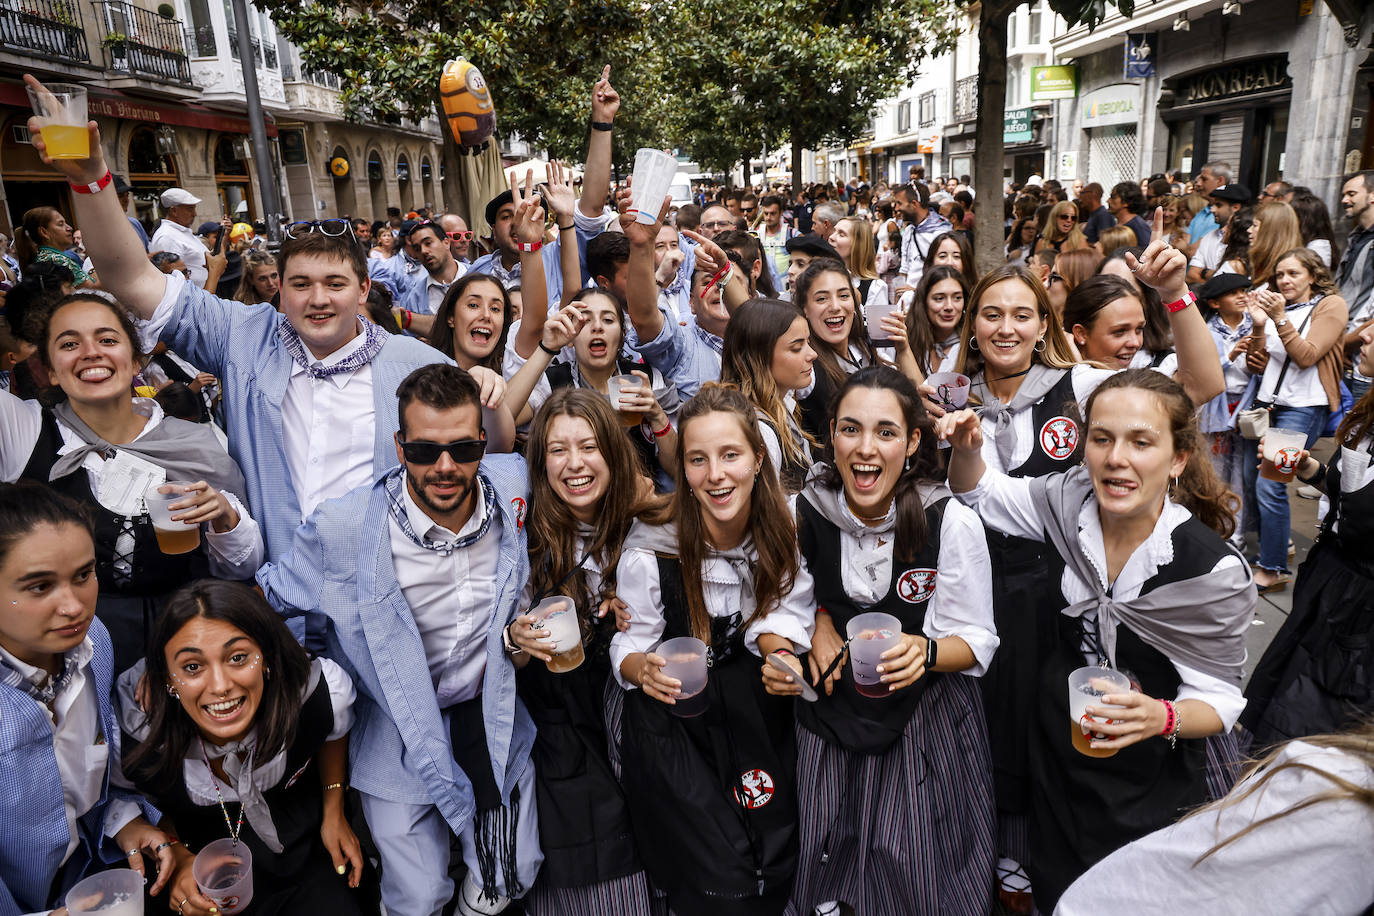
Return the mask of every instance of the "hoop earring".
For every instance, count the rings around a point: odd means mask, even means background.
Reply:
[[[978,352],[979,348],[976,341],[976,336],[971,336],[970,338],[969,345],[970,349]]]
[[[1033,346],[1033,350],[1038,353],[1042,353],[1045,352],[1047,345],[1044,337],[1037,339],[1037,344]]]

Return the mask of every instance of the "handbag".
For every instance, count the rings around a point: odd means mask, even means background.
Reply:
[[[1251,408],[1237,413],[1237,430],[1243,439],[1258,440],[1264,437],[1269,428],[1269,415],[1274,406],[1273,401],[1261,401],[1256,399]],[[1276,398],[1291,363],[1291,356],[1286,356],[1285,360],[1270,396]],[[1316,308],[1314,303],[1298,328],[1298,335],[1302,336]]]

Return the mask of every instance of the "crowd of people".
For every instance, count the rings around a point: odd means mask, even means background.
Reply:
[[[1374,495],[1374,170],[1347,178],[1340,201],[1351,230],[1342,246],[1318,197],[1275,181],[1255,201],[1226,164],[1104,188],[1036,179],[1005,195],[1006,263],[981,272],[970,241],[979,200],[965,178],[742,191],[709,186],[680,209],[611,183],[611,135],[621,105],[607,70],[592,88],[583,183],[556,163],[485,202],[486,239],[454,213],[289,222],[275,254],[248,225],[197,221],[198,198],[172,187],[152,235],[128,215],[128,188],[107,169],[94,123],[90,158],[49,160],[36,122],[33,144],[73,187],[71,220],[49,207],[26,213],[6,279],[0,359],[0,786],[0,916],[53,912],[81,878],[117,866],[147,873],[150,904],[184,916],[235,911],[194,867],[216,839],[251,852],[252,915],[293,912],[724,916],[961,914],[1142,912],[1163,897],[1216,912],[1364,912],[1374,901],[1374,698],[1368,678],[1374,585],[1362,508]],[[1246,642],[1258,597],[1291,579],[1287,473],[1322,497],[1322,535],[1296,579],[1292,613],[1245,684]],[[1271,455],[1275,430],[1297,433],[1301,444]],[[1308,453],[1323,435],[1337,446],[1327,464]],[[1087,707],[1068,685],[1091,668]]]

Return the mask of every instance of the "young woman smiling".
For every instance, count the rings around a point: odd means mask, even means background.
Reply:
[[[1330,411],[1340,409],[1343,336],[1349,312],[1321,258],[1308,248],[1294,248],[1278,258],[1273,279],[1278,291],[1265,289],[1254,292],[1249,309],[1253,324],[1248,346],[1252,352],[1266,350],[1269,356],[1255,401],[1272,405],[1270,427],[1305,432],[1309,448],[1323,432]],[[1290,519],[1287,485],[1258,477],[1258,442],[1246,439],[1246,458],[1242,465],[1247,488],[1253,487],[1258,505],[1260,544],[1256,581],[1262,590],[1282,590],[1289,581],[1286,550]]]
[[[616,573],[625,538],[637,514],[652,505],[650,489],[615,411],[604,397],[588,390],[563,387],[554,391],[535,416],[527,449],[532,491],[528,525],[531,572],[525,606],[559,593],[575,600],[582,628],[585,662],[572,672],[553,674],[547,670],[548,645],[527,615],[518,616],[509,628],[511,640],[526,653],[517,676],[518,689],[538,727],[533,748],[543,861],[537,881],[522,902],[530,916],[600,916],[607,913],[650,916],[652,897],[635,848],[627,802],[608,752],[607,718],[619,723],[622,692],[611,680],[610,646],[617,624]]]
[[[852,217],[846,217],[837,223],[828,240],[831,245],[844,261],[857,287],[857,300],[863,304],[865,316],[875,307],[884,306],[891,302],[889,287],[879,276],[876,263],[876,246],[870,222]]]
[[[1031,835],[1026,862],[1039,910],[1050,913],[1063,889],[1101,856],[1170,821],[1207,798],[1205,737],[1231,729],[1245,704],[1240,692],[1247,635],[1256,600],[1252,577],[1243,559],[1223,540],[1232,533],[1234,497],[1220,482],[1203,452],[1191,400],[1177,383],[1152,370],[1128,370],[1102,383],[1088,400],[1085,466],[1031,480],[991,471],[982,459],[983,433],[978,416],[969,409],[941,418],[939,430],[951,443],[949,486],[994,530],[1047,544],[1048,600],[1024,611],[1037,617],[1045,632],[1030,689]],[[1133,682],[1131,692],[1110,692],[1088,707],[1086,714],[1100,718],[1088,740],[1092,755],[1075,748],[1069,732],[1080,726],[1069,717],[1065,684],[1070,672],[1088,664],[1120,669]]]
[[[1177,358],[1169,315],[1164,306],[1160,291],[1141,283],[1126,258],[1128,254],[1139,260],[1143,255],[1143,248],[1132,246],[1114,252],[1097,266],[1096,274],[1114,276],[1126,281],[1132,286],[1143,308],[1144,324],[1141,334],[1141,345],[1132,361],[1131,368],[1154,368],[1172,377],[1177,372]]]
[[[113,658],[107,629],[94,617],[97,591],[95,550],[89,517],[79,505],[44,486],[0,484],[0,631],[0,715],[5,723],[4,752],[0,754],[0,781],[8,788],[0,797],[0,909],[8,913],[46,913],[61,904],[63,895],[81,878],[119,863],[145,874],[144,850],[157,860],[157,877],[149,891],[158,894],[172,873],[172,839],[146,819],[158,815],[146,801],[121,787],[119,731],[112,699]]]
[[[982,523],[938,482],[942,474],[929,419],[910,380],[888,367],[871,367],[852,374],[839,392],[833,422],[833,458],[798,498],[799,545],[816,587],[817,615],[809,661],[810,679],[825,686],[818,703],[797,705],[798,777],[801,853],[793,899],[799,913],[810,913],[818,904],[842,900],[864,914],[985,914],[995,862],[995,818],[981,699],[974,679],[990,660],[999,643],[993,628],[990,563]],[[892,694],[878,700],[861,695],[844,669],[845,627],[855,615],[871,611],[893,614],[901,623],[902,643],[885,654],[881,677]]]
[[[1145,324],[1144,307],[1134,286],[1126,281],[1112,275],[1099,275],[1089,279],[1067,297],[1062,319],[1081,359],[1115,369],[1128,368],[1141,346]]]
[[[960,332],[970,291],[962,272],[950,265],[941,265],[924,272],[917,286],[912,307],[904,318],[911,352],[923,377],[935,372],[953,371],[960,354]]]
[[[811,578],[799,561],[791,515],[758,430],[756,408],[737,390],[712,383],[687,403],[680,417],[678,485],[666,507],[633,525],[617,567],[617,596],[629,607],[630,627],[611,641],[612,671],[626,690],[622,750],[631,817],[646,870],[678,916],[775,916],[786,909],[797,856],[794,742],[790,700],[772,693],[795,694],[803,669],[793,653],[807,650],[815,609]],[[662,638],[694,636],[712,647],[711,665],[697,718],[673,716],[682,683],[660,671],[666,660],[655,651]],[[794,673],[785,676],[766,665],[760,678],[757,658],[777,651]]]
[[[131,390],[142,360],[132,319],[112,298],[100,293],[78,293],[59,301],[40,321],[40,356],[67,398],[50,409],[0,391],[0,480],[26,479],[47,484],[90,508],[95,514],[100,598],[98,612],[113,637],[116,668],[122,671],[144,655],[145,634],[164,596],[190,579],[207,575],[230,579],[249,579],[263,560],[262,534],[237,496],[247,491],[239,469],[207,426],[167,417],[152,399],[132,397]],[[190,482],[174,514],[184,522],[202,526],[202,545],[182,554],[164,554],[159,546],[142,498],[150,485],[167,481]]]
[[[275,306],[279,305],[280,279],[279,267],[275,256],[267,252],[249,251],[243,254],[243,271],[239,286],[233,298],[237,301],[252,305],[263,301]]]
[[[738,307],[726,329],[722,359],[721,381],[738,387],[758,411],[758,430],[786,493],[799,491],[812,464],[811,447],[814,443],[801,427],[795,409],[788,406],[787,395],[812,387],[814,380],[813,364],[816,358],[807,321],[794,305],[774,300],[753,299]]]
[[[816,355],[813,386],[809,392],[802,392],[797,399],[803,429],[817,442],[823,445],[829,435],[827,412],[830,399],[849,373],[874,363],[876,358],[861,314],[856,311],[857,298],[847,269],[842,262],[829,258],[816,258],[811,261],[794,282],[792,302],[801,308],[810,329],[812,347]],[[901,321],[894,321],[885,326],[890,330]]]
[[[928,247],[923,269],[928,270],[941,265],[950,266],[961,271],[969,288],[976,286],[978,281],[978,274],[971,245],[965,233],[953,231],[942,234],[933,239]]]
[[[182,916],[214,916],[214,903],[201,894],[191,871],[196,851],[215,840],[231,836],[253,853],[253,914],[293,913],[305,907],[341,914],[362,914],[362,905],[349,889],[358,887],[365,866],[360,845],[348,823],[344,807],[348,740],[355,690],[347,674],[328,658],[310,659],[284,623],[255,590],[237,583],[203,580],[179,590],[168,601],[150,636],[146,670],[130,669],[119,680],[127,775],[160,808],[185,845],[175,847],[176,866],[170,881],[169,907]],[[138,695],[144,676],[148,688],[141,708]]]
[[[1087,248],[1089,244],[1078,226],[1078,208],[1073,202],[1064,201],[1054,205],[1049,215],[1044,236],[1039,241],[1036,246],[1037,251],[1048,248],[1058,252]]]

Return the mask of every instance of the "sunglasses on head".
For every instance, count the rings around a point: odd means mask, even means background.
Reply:
[[[318,232],[329,237],[338,237],[347,233],[350,237],[355,238],[350,221],[343,219],[328,219],[324,220],[297,221],[287,224],[284,230],[286,237],[293,240],[301,238],[313,232]]]
[[[437,463],[443,453],[447,452],[456,464],[465,464],[479,461],[484,454],[486,443],[483,439],[466,439],[443,443],[423,441],[404,441],[397,438],[407,464],[432,465]]]

